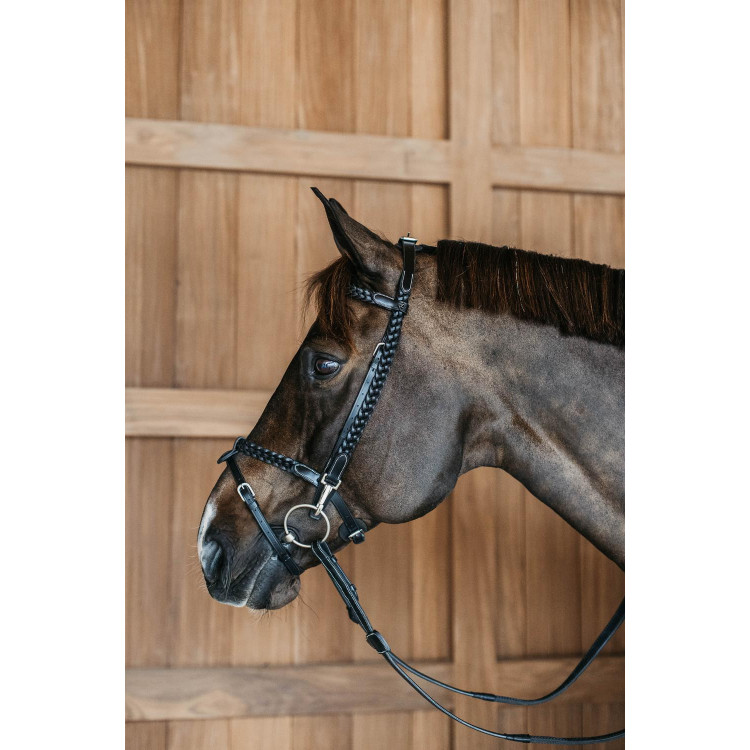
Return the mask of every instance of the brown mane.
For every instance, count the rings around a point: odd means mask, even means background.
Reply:
[[[622,347],[625,342],[625,271],[598,264],[515,249],[461,241],[441,240],[437,248],[437,301],[460,308],[473,308],[496,314],[507,313],[519,319],[555,326],[565,335],[572,335]],[[307,300],[315,300],[318,311],[317,324],[322,334],[330,336],[350,351],[352,345],[353,311],[348,303],[347,292],[350,283],[366,285],[372,280],[360,278],[352,263],[340,257],[327,267],[314,275],[307,281]]]

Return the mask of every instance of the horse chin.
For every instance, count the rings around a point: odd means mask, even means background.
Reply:
[[[278,566],[273,564],[265,566],[260,572],[249,594],[246,606],[253,610],[274,610],[282,608],[291,602],[299,595],[300,581],[299,577],[290,575],[282,565]]]

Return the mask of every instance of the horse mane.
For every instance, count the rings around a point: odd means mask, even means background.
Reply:
[[[498,247],[472,242],[441,240],[437,247],[437,301],[461,309],[476,309],[495,314],[509,314],[519,319],[557,327],[562,334],[581,337],[623,348],[625,341],[625,271],[578,259],[565,258],[507,247]],[[354,317],[347,295],[350,284],[369,285],[373,279],[362,279],[350,261],[340,258],[310,277],[307,283],[307,302],[315,300],[318,313],[317,324],[322,334],[331,337],[348,350],[352,350]]]

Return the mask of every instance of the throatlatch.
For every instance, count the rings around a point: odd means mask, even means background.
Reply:
[[[530,706],[547,702],[563,692],[579,678],[624,621],[625,600],[572,672],[558,687],[540,698],[526,699],[462,690],[420,672],[394,654],[384,637],[373,628],[359,600],[356,588],[341,568],[327,543],[331,528],[326,512],[329,503],[333,505],[342,521],[338,534],[343,543],[364,541],[367,528],[364,522],[354,516],[339,492],[345,470],[379,399],[398,346],[412,288],[417,252],[435,250],[408,236],[399,240],[403,262],[402,271],[393,297],[352,285],[347,292],[349,297],[387,310],[390,314],[386,331],[374,351],[366,376],[322,472],[242,437],[237,438],[233,447],[218,459],[219,464],[226,461],[237,484],[237,492],[250,511],[275,554],[292,575],[299,576],[304,571],[293,557],[294,547],[309,548],[323,566],[345,604],[350,618],[364,630],[366,640],[409,685],[434,707],[460,724],[486,735],[515,742],[569,745],[606,742],[624,736],[624,730],[602,735],[572,738],[503,733],[480,727],[460,718],[438,702],[409,675],[470,698],[499,703]],[[287,511],[281,527],[269,524],[257,502],[254,491],[243,475],[236,460],[238,454],[252,457],[300,478],[316,488],[312,502],[293,506]],[[304,543],[289,522],[291,514],[302,509],[308,510],[311,518],[324,521],[326,531],[322,538],[309,544]]]

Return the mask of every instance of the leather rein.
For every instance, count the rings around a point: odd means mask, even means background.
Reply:
[[[332,503],[342,522],[337,532],[342,542],[363,543],[367,529],[363,520],[355,517],[339,492],[345,470],[379,399],[397,349],[413,283],[416,253],[435,251],[432,247],[418,244],[416,239],[407,236],[398,240],[404,262],[394,297],[356,286],[349,287],[348,297],[388,310],[390,314],[386,330],[374,351],[366,376],[322,472],[239,436],[232,447],[218,459],[218,463],[226,462],[237,484],[237,490],[275,554],[292,575],[299,576],[304,571],[293,557],[294,546],[310,550],[323,566],[347,608],[350,619],[363,629],[367,643],[418,693],[439,711],[462,725],[486,735],[514,742],[571,745],[606,742],[624,736],[625,730],[587,737],[560,737],[496,732],[473,724],[459,717],[437,701],[415,681],[414,677],[469,698],[504,704],[527,706],[542,704],[558,696],[579,678],[622,624],[625,616],[624,599],[611,619],[567,678],[552,691],[538,698],[527,699],[463,690],[426,675],[408,664],[393,652],[385,639],[372,625],[359,600],[356,588],[341,568],[327,543],[332,528],[325,509]],[[280,528],[269,523],[257,502],[254,491],[243,475],[235,458],[240,454],[254,458],[287,472],[315,487],[313,503],[295,505],[287,511]],[[324,521],[326,531],[322,539],[306,544],[300,541],[298,532],[288,524],[290,515],[306,508],[311,519]]]

